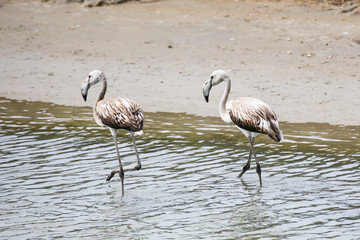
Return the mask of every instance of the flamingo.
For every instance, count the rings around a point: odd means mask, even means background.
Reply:
[[[93,115],[96,123],[100,126],[109,128],[114,140],[119,166],[119,170],[113,170],[107,177],[106,181],[109,181],[117,173],[119,173],[121,182],[122,196],[124,196],[124,172],[126,171],[141,170],[141,163],[138,152],[134,135],[142,135],[144,116],[143,111],[137,103],[132,100],[127,98],[111,97],[104,99],[107,88],[107,83],[106,78],[103,72],[99,70],[95,70],[91,72],[81,86],[81,94],[86,102],[89,88],[94,85],[100,82],[102,83],[102,88],[93,108]],[[124,129],[129,131],[133,142],[137,159],[137,165],[134,167],[125,169],[123,168],[119,152],[117,140],[117,129]]]
[[[225,89],[219,104],[219,112],[223,122],[235,124],[244,135],[248,138],[250,145],[249,157],[247,162],[238,176],[240,178],[250,167],[251,157],[253,153],[257,166],[256,172],[257,172],[261,186],[262,186],[261,171],[261,167],[259,162],[257,159],[254,147],[254,140],[258,133],[267,134],[272,139],[277,142],[283,141],[284,139],[278,123],[276,113],[265,103],[257,98],[245,97],[237,98],[227,101],[230,92],[231,84],[230,78],[227,72],[222,70],[218,70],[213,72],[208,80],[203,84],[203,94],[207,103],[208,101],[211,88],[225,81]]]

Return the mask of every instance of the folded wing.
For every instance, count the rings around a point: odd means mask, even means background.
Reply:
[[[130,99],[126,98],[110,97],[111,98],[104,99],[98,102],[94,110],[96,114],[94,114],[96,122],[100,125],[105,125],[112,128],[117,129],[125,129],[134,132],[138,132],[142,131],[143,127],[144,116],[143,111],[139,104]]]
[[[226,108],[232,121],[239,127],[246,130],[250,131],[255,132],[266,134],[275,141],[279,142],[283,140],[283,136],[280,130],[276,115],[274,111],[266,104],[260,100],[254,98],[244,97],[242,98],[238,98],[231,100],[226,104]]]

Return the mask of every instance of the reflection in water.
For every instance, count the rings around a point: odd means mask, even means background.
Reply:
[[[356,239],[360,234],[360,172],[359,168],[360,150],[359,126],[349,127],[324,124],[298,124],[282,123],[281,127],[287,141],[278,145],[266,136],[258,136],[256,147],[263,171],[263,188],[259,187],[254,165],[241,179],[236,178],[246,161],[248,153],[248,143],[244,136],[232,126],[225,124],[218,118],[169,113],[146,113],[145,134],[137,138],[143,169],[137,172],[127,172],[125,179],[126,196],[122,198],[120,180],[114,177],[108,184],[105,180],[107,174],[117,166],[115,149],[108,130],[98,127],[93,121],[90,108],[76,108],[38,102],[13,101],[2,98],[0,102],[0,192],[0,221],[0,239],[54,238],[99,239],[123,238],[128,239],[163,239],[167,238],[196,239],[263,239],[284,239],[294,237],[302,237],[307,239],[332,238]],[[119,141],[124,165],[136,165],[131,142],[125,131],[119,131]]]

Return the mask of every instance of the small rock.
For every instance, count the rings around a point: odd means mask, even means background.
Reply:
[[[83,4],[84,4],[85,7],[92,7],[105,5],[109,5],[118,4],[126,2],[126,0],[84,0]]]

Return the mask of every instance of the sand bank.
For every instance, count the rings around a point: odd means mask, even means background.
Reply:
[[[0,96],[16,99],[43,101],[72,106],[91,106],[99,91],[99,85],[89,91],[89,102],[84,102],[80,93],[80,84],[91,70],[102,69],[108,78],[108,95],[127,96],[141,104],[145,112],[165,111],[170,112],[184,112],[206,116],[218,116],[217,105],[224,86],[213,88],[209,104],[204,101],[201,89],[203,83],[215,69],[229,70],[232,81],[232,91],[230,97],[253,96],[265,101],[276,111],[280,121],[299,122],[327,122],[333,124],[360,125],[360,17],[342,14],[337,10],[325,10],[318,6],[302,6],[291,1],[275,2],[210,1],[171,0],[144,4],[136,2],[96,8],[85,8],[79,3],[64,4],[46,3],[34,1],[6,1],[1,3],[0,25],[1,81]]]

